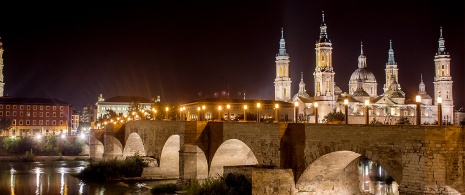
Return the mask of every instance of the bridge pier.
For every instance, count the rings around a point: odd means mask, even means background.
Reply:
[[[208,177],[208,167],[205,155],[203,151],[199,147],[195,145],[185,144],[179,152],[179,174],[180,182],[183,183],[187,182],[191,179],[198,179],[202,180]]]

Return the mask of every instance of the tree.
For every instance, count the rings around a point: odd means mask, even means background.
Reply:
[[[379,124],[384,124],[378,120],[377,119],[375,116],[371,122],[370,120],[370,124],[378,125]]]
[[[9,131],[12,127],[12,123],[10,118],[2,117],[0,119],[0,130],[5,131]]]
[[[411,124],[410,119],[410,118],[403,116],[402,116],[397,120],[396,124],[400,124],[400,125],[404,124],[402,125],[407,125]]]
[[[330,122],[341,121],[345,121],[345,114],[341,112],[332,112],[330,113],[324,117],[323,122]]]

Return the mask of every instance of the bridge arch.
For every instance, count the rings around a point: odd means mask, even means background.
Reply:
[[[103,157],[106,158],[115,158],[120,159],[123,155],[123,147],[121,142],[115,137],[111,135],[105,135],[104,138],[104,150]]]
[[[159,164],[159,166],[164,175],[169,176],[179,177],[179,160],[180,140],[180,136],[178,135],[171,135],[166,141],[161,152]]]
[[[317,153],[313,153],[313,156],[308,159],[306,168],[296,181],[296,188],[300,191],[315,191],[321,193],[325,190],[332,189],[334,190],[333,183],[348,165],[361,156],[364,156],[380,164],[386,172],[388,172],[395,181],[400,184],[402,176],[401,169],[400,167],[394,168],[387,163],[387,161],[382,160],[377,154],[360,148],[355,151],[345,149],[337,150],[331,150],[330,147],[322,147]],[[351,149],[359,147],[352,146]]]
[[[214,177],[222,176],[224,171],[224,166],[252,165],[258,164],[258,161],[255,155],[249,146],[248,146],[243,142],[237,139],[229,139],[221,144],[216,151],[212,159],[210,167],[209,176]]]
[[[146,154],[143,141],[139,134],[134,132],[129,135],[125,143],[126,143],[124,147],[123,154],[123,158],[125,158],[128,156],[134,156],[136,153],[141,156],[146,156]]]

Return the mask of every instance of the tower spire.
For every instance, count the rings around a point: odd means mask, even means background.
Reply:
[[[330,42],[330,41],[327,34],[327,27],[325,23],[324,14],[324,9],[322,12],[322,23],[320,27],[320,39],[319,41],[320,43],[325,42]]]
[[[361,42],[361,55],[363,55],[363,42]]]
[[[440,37],[438,42],[439,44],[438,51],[437,55],[448,55],[448,52],[446,52],[445,43],[445,41],[442,34],[442,25],[440,28]]]
[[[299,84],[299,93],[305,93],[306,92],[305,88],[305,84],[303,80],[303,72],[301,72],[301,82]]]
[[[388,53],[389,55],[388,60],[388,64],[386,65],[395,65],[396,63],[394,57],[394,52],[392,48],[392,41],[390,38],[390,48]]]
[[[283,34],[283,28],[281,28],[281,33],[280,46],[278,56],[287,56],[288,54],[286,52],[285,44],[285,40]]]
[[[423,81],[422,74],[421,75],[421,81],[419,85],[419,94],[425,94],[426,93],[425,89],[425,85]]]
[[[365,55],[364,57],[363,50],[363,42],[361,42],[361,53],[358,59],[358,68],[367,68],[366,57]]]

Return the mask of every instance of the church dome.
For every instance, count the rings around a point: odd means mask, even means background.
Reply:
[[[377,83],[376,82],[376,80],[374,74],[370,71],[365,68],[359,68],[355,70],[351,76],[350,79],[351,82],[356,82],[360,77],[364,83],[369,82]]]
[[[370,95],[364,90],[362,89],[364,88],[359,88],[351,95],[354,97],[367,97]]]

